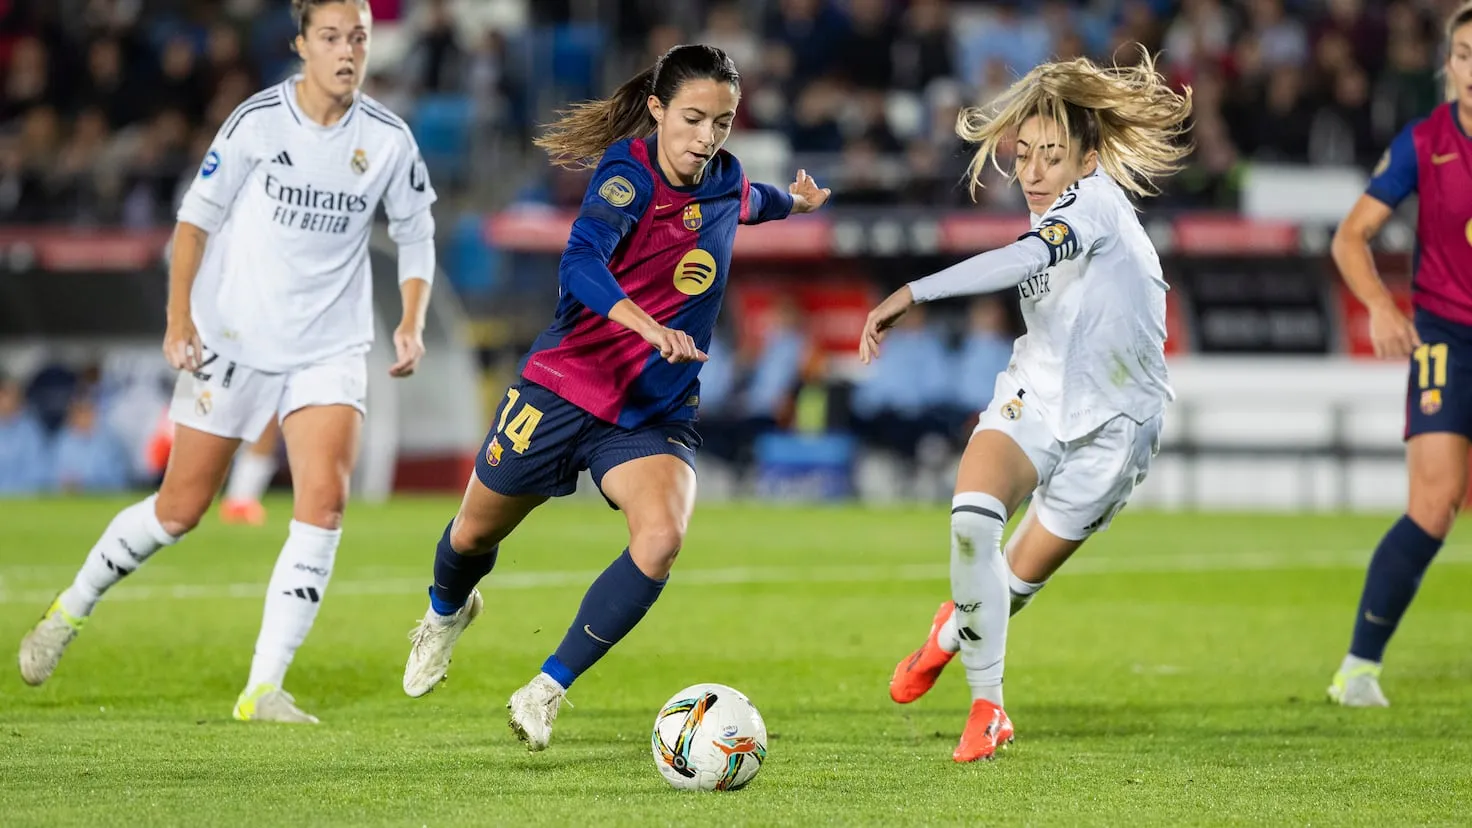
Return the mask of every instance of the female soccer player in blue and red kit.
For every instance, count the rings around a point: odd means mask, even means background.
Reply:
[[[1388,706],[1379,682],[1383,652],[1452,524],[1467,492],[1472,428],[1472,3],[1465,3],[1450,17],[1446,27],[1450,48],[1445,68],[1449,102],[1403,129],[1376,167],[1369,187],[1336,233],[1331,251],[1349,287],[1369,309],[1371,334],[1377,356],[1403,359],[1410,355],[1406,429],[1409,487],[1408,510],[1383,538],[1371,559],[1349,649],[1327,692],[1332,700],[1350,707]],[[1397,207],[1411,192],[1419,193],[1416,261],[1413,278],[1414,322],[1401,313],[1376,272],[1369,243]]]
[[[499,545],[532,510],[550,498],[573,493],[579,472],[587,468],[606,499],[627,515],[629,546],[591,585],[566,636],[535,678],[510,698],[510,726],[532,751],[544,749],[568,687],[638,623],[660,594],[683,538],[697,492],[693,464],[700,439],[693,425],[699,400],[698,376],[721,304],[738,223],[754,224],[820,208],[830,194],[802,172],[787,190],[748,182],[737,159],[723,150],[739,100],[739,76],[733,62],[719,49],[698,44],[672,48],[655,65],[621,86],[610,99],[581,104],[565,113],[538,142],[561,165],[598,164],[560,263],[561,295],[553,322],[530,349],[483,445],[458,514],[448,526],[437,548],[429,611],[415,631],[404,677],[404,691],[415,698],[431,691],[445,676],[455,641],[483,607],[475,586],[494,566]]]

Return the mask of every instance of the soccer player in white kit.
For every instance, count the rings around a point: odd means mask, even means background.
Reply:
[[[286,670],[313,623],[333,567],[365,407],[366,355],[373,337],[369,242],[375,210],[383,202],[398,249],[403,318],[393,335],[397,358],[389,373],[400,378],[413,372],[423,354],[422,332],[435,264],[432,190],[415,142],[404,122],[358,90],[367,64],[371,17],[366,0],[293,0],[302,73],[247,99],[221,127],[181,207],[172,247],[166,357],[180,372],[170,412],[177,428],[172,454],[159,492],[117,514],[91,551],[72,585],[61,593],[21,644],[19,663],[24,681],[35,686],[46,681],[106,590],[195,527],[214,499],[241,440],[256,440],[271,419],[280,417],[295,489],[293,520],[267,589],[264,617],[248,680],[232,712],[240,720],[315,723],[282,688]]]
[[[1163,411],[1173,397],[1164,360],[1166,283],[1155,251],[1128,196],[1152,194],[1152,181],[1175,170],[1189,149],[1182,140],[1191,99],[1169,90],[1146,53],[1139,66],[1105,69],[1084,59],[1038,66],[987,108],[963,110],[956,126],[959,136],[979,146],[969,170],[973,189],[1003,142],[1015,139],[1015,172],[1032,214],[1032,230],[1007,247],[989,251],[900,288],[869,314],[859,348],[863,363],[878,357],[885,333],[915,303],[1017,287],[1026,328],[960,461],[951,516],[951,599],[940,606],[925,644],[897,665],[889,688],[895,702],[910,703],[929,690],[954,654],[960,651],[974,702],[953,759],[959,763],[988,758],[1013,739],[1014,729],[1003,708],[1002,684],[1007,622],[1090,535],[1107,527],[1146,473],[1158,446]],[[1003,552],[1001,541],[1006,521],[1031,494],[1033,503]]]

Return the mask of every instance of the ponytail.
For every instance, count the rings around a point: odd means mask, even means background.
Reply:
[[[572,169],[595,166],[607,148],[620,140],[647,135],[655,129],[656,123],[648,108],[647,99],[653,91],[655,67],[650,67],[623,84],[610,98],[574,104],[571,108],[557,111],[558,117],[533,144],[548,152],[554,165]]]

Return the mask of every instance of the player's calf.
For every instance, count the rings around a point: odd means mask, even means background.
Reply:
[[[154,495],[123,510],[115,516],[89,553],[71,585],[58,595],[39,621],[22,640],[19,655],[19,664],[23,678],[29,685],[40,685],[53,674],[66,649],[76,637],[104,593],[132,573],[160,549],[178,541],[178,536],[169,532],[161,521],[157,507],[158,495]]]

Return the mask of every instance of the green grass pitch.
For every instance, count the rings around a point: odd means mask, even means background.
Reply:
[[[1364,565],[1389,516],[1167,515],[1128,511],[1087,547],[1012,624],[1006,689],[1019,740],[999,761],[958,767],[949,761],[969,701],[958,662],[928,697],[904,708],[887,700],[886,682],[894,662],[917,645],[947,587],[947,510],[702,506],[666,593],[642,625],[574,688],[548,751],[529,755],[506,730],[504,702],[558,642],[588,582],[624,545],[622,518],[594,502],[549,503],[507,544],[486,589],[487,611],[461,642],[447,683],[425,699],[409,700],[399,688],[410,628],[424,610],[433,547],[455,504],[447,499],[402,499],[381,507],[354,503],[323,610],[287,681],[301,704],[324,720],[318,728],[242,725],[228,716],[247,671],[267,577],[285,531],[288,503],[276,499],[267,528],[223,527],[213,515],[183,544],[160,554],[104,601],[50,683],[36,690],[21,683],[13,649],[123,500],[0,501],[0,633],[11,656],[0,680],[0,825],[328,825],[1163,824],[1466,824],[1472,813],[1472,549],[1453,539],[1431,571],[1392,648],[1384,682],[1391,709],[1350,711],[1325,704],[1322,693],[1346,645]],[[761,708],[771,733],[767,766],[742,792],[698,795],[671,790],[653,768],[647,736],[658,705],[681,687],[706,680],[734,685]]]

